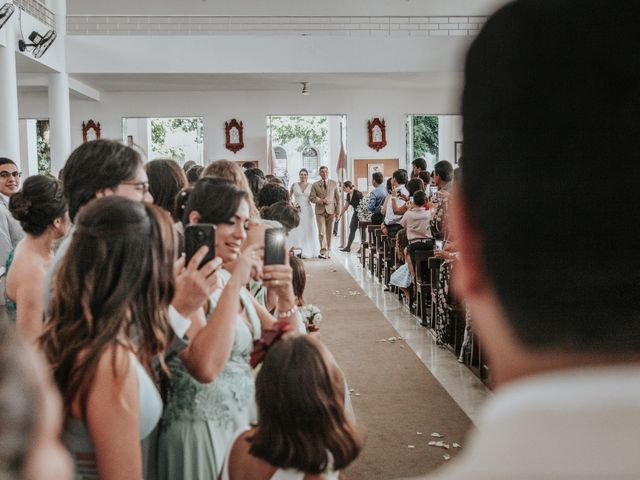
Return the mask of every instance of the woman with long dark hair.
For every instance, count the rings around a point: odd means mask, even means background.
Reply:
[[[63,259],[54,277],[50,318],[40,342],[53,371],[55,380],[61,392],[66,416],[63,439],[72,454],[76,467],[76,479],[139,480],[144,477],[140,441],[153,431],[161,415],[162,402],[153,380],[152,361],[159,358],[161,362],[171,334],[167,313],[174,291],[175,233],[169,215],[156,206],[135,202],[116,195],[89,202],[79,213],[68,253]]]
[[[221,478],[223,480],[264,480],[279,478],[292,480],[317,479],[339,479],[339,471],[347,467],[358,455],[362,446],[362,440],[345,412],[345,384],[343,376],[332,355],[322,343],[309,336],[288,336],[277,342],[269,349],[256,381],[256,398],[258,409],[258,421],[254,426],[244,429],[237,435],[227,456]]]
[[[187,334],[192,344],[186,351],[169,362],[171,373],[168,383],[166,403],[161,422],[158,447],[158,471],[160,480],[186,479],[207,480],[216,478],[222,466],[222,461],[236,430],[255,421],[254,379],[249,362],[253,341],[260,338],[263,330],[271,327],[278,319],[296,323],[296,328],[303,329],[297,309],[291,281],[292,276],[290,265],[271,265],[262,267],[258,244],[241,251],[250,219],[250,198],[247,191],[222,178],[202,177],[185,197],[184,224],[210,223],[216,226],[216,254],[223,263],[223,269],[217,273],[221,286],[210,298],[208,309],[197,319],[193,318],[193,323]],[[262,278],[266,287],[277,293],[277,312],[274,317],[252,297],[245,287],[251,278]],[[233,264],[233,273],[224,270]]]

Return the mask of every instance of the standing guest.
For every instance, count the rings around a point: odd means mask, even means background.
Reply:
[[[263,220],[270,220],[279,222],[284,229],[287,235],[299,226],[300,222],[300,213],[297,208],[287,201],[282,201],[261,209],[261,216]]]
[[[187,181],[190,186],[194,184],[201,177],[204,170],[204,167],[200,165],[193,165],[186,173]]]
[[[175,208],[175,200],[178,193],[187,186],[187,179],[183,170],[178,163],[170,159],[157,159],[149,162],[144,167],[148,177],[149,187],[149,191],[153,199],[153,203],[171,214],[175,223],[180,220],[174,216]]]
[[[410,209],[411,205],[411,200],[416,192],[420,191],[424,191],[424,184],[421,179],[416,177],[417,178],[412,178],[407,182],[406,187],[408,193],[409,194],[405,196],[400,193],[401,201],[402,199],[405,203],[396,209],[395,213],[399,215],[403,215]]]
[[[255,166],[254,162],[250,161],[245,161],[247,162],[243,162],[242,167],[245,171],[255,167]]]
[[[42,356],[38,354],[6,323],[0,323],[0,426],[0,477],[4,480],[71,480],[73,476],[73,469],[68,452],[60,441],[62,422],[62,412],[60,396],[54,385],[48,368]]]
[[[289,202],[290,199],[289,194],[285,187],[276,183],[266,183],[260,191],[257,198],[257,205],[258,209],[269,207],[274,204],[280,202]]]
[[[255,203],[257,199],[253,197],[253,194],[243,169],[235,162],[223,159],[212,162],[203,171],[202,176],[208,176],[222,178],[230,181],[248,193],[251,217],[254,221],[259,218],[259,213]]]
[[[168,214],[157,207],[115,196],[91,202],[80,211],[69,249],[74,254],[65,256],[56,272],[50,318],[41,342],[63,397],[66,419],[63,438],[75,461],[76,479],[139,480],[144,477],[141,441],[154,430],[162,410],[162,401],[151,376],[153,360],[164,352],[171,334],[167,312],[174,290],[175,233]]]
[[[344,215],[350,205],[353,209],[353,213],[351,219],[349,228],[350,228],[347,244],[341,251],[350,253],[352,244],[359,226],[358,207],[363,197],[362,193],[356,189],[351,181],[345,181],[343,185],[344,190],[347,194],[347,201],[339,215],[339,219]]]
[[[17,166],[12,160],[4,157],[0,157],[0,321],[7,320],[8,316],[5,304],[5,283],[6,285],[5,265],[10,253],[16,246],[23,237],[24,233],[19,223],[11,214],[8,209],[9,199],[19,188],[21,172],[18,171]]]
[[[255,420],[254,377],[248,360],[254,340],[260,339],[262,330],[271,328],[277,319],[289,321],[303,332],[304,328],[298,312],[291,283],[291,267],[287,265],[262,266],[257,245],[241,252],[241,247],[246,238],[246,229],[249,222],[249,194],[238,186],[221,178],[203,177],[196,184],[188,198],[184,219],[185,224],[211,223],[216,225],[216,252],[225,266],[217,274],[221,287],[210,296],[207,314],[194,318],[187,335],[192,340],[189,348],[168,362],[171,371],[158,441],[158,475],[160,480],[187,479],[195,480],[216,479],[222,466],[222,461],[237,429],[248,425]],[[277,297],[275,317],[256,302],[245,287],[253,276],[263,280],[266,288],[275,292]],[[233,263],[233,274],[226,270]],[[222,197],[225,201],[214,201]]]
[[[434,183],[438,188],[438,193],[435,199],[436,203],[435,208],[430,225],[432,236],[436,239],[443,240],[447,237],[449,200],[449,195],[452,189],[453,171],[452,165],[446,159],[435,163],[433,174],[433,179]]]
[[[432,479],[545,479],[640,479],[640,354],[640,292],[638,288],[640,224],[633,213],[640,210],[640,164],[628,155],[640,148],[640,56],[640,37],[637,33],[640,11],[634,3],[593,0],[522,0],[509,3],[489,18],[467,52],[462,106],[465,155],[462,180],[457,186],[450,220],[460,255],[453,283],[459,298],[464,298],[473,318],[474,331],[488,357],[495,393],[484,407],[477,429],[466,442],[460,455]],[[594,178],[598,178],[598,190],[612,193],[584,209],[583,200],[593,198]],[[624,161],[624,175],[603,174],[603,167]],[[532,182],[544,167],[564,174],[545,176],[544,182]],[[594,219],[606,220],[606,234],[593,234]]]
[[[427,169],[427,164],[426,160],[422,157],[421,157],[414,159],[412,162],[412,172],[411,177],[414,178],[419,178],[421,172],[425,172]]]
[[[320,252],[320,246],[318,240],[318,228],[315,217],[314,208],[310,201],[312,185],[308,181],[308,170],[303,168],[299,172],[299,181],[293,184],[290,191],[292,201],[300,208],[300,225],[289,234],[289,243],[292,247],[299,248],[302,252],[302,258],[314,258],[318,256]]]
[[[400,221],[402,217],[403,207],[410,194],[405,186],[407,182],[407,171],[400,169],[394,172],[391,178],[391,188],[389,197],[385,201],[382,212],[385,216],[382,231],[391,237],[395,236],[401,228]]]
[[[320,252],[319,257],[325,259],[330,258],[331,254],[331,246],[333,226],[334,219],[338,218],[338,211],[340,203],[340,192],[335,181],[328,178],[329,172],[327,166],[320,166],[319,173],[321,179],[312,185],[309,201],[315,205],[315,214],[318,232],[320,247]]]
[[[374,188],[369,195],[368,202],[368,209],[372,215],[371,220],[372,224],[377,225],[383,224],[384,216],[381,212],[382,207],[388,194],[387,188],[385,187],[383,174],[380,172],[376,172],[372,174],[372,183]]]
[[[254,200],[257,200],[260,191],[266,182],[265,181],[264,173],[258,168],[250,168],[244,171],[251,190]]]
[[[229,448],[221,480],[265,480],[278,478],[295,480],[316,479],[339,480],[341,471],[356,459],[362,447],[362,441],[345,411],[345,383],[344,378],[333,357],[324,345],[310,336],[288,336],[270,346],[256,381],[256,397],[258,408],[258,422],[237,432]]]
[[[9,207],[12,214],[20,223],[26,235],[12,252],[7,261],[6,306],[9,314],[16,323],[17,330],[26,338],[35,343],[38,337],[42,334],[44,327],[43,287],[46,274],[54,254],[54,243],[68,233],[70,223],[61,184],[58,180],[45,176],[37,175],[27,178],[22,189],[11,197]]]
[[[198,164],[194,161],[192,160],[188,160],[183,164],[182,168],[184,173],[186,174],[192,167],[197,165]]]

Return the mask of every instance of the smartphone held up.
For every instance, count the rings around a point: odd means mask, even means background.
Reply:
[[[276,265],[285,264],[287,259],[286,242],[286,234],[284,229],[280,228],[272,228],[265,231],[265,242],[264,265]]]
[[[185,247],[186,263],[187,265],[195,253],[203,246],[207,246],[208,250],[205,256],[198,266],[200,268],[215,257],[216,226],[212,224],[201,223],[197,224],[190,224],[185,227]]]

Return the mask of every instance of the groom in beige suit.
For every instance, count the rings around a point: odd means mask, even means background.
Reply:
[[[340,194],[337,183],[334,180],[328,179],[328,168],[325,166],[321,166],[319,172],[321,179],[313,184],[311,190],[309,199],[311,203],[315,204],[315,212],[319,235],[320,247],[320,258],[330,258],[333,226],[334,219],[337,219],[339,214]]]

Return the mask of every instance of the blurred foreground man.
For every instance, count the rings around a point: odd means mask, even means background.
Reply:
[[[472,313],[473,327],[489,357],[497,395],[489,400],[477,429],[447,467],[433,475],[433,479],[513,480],[532,479],[611,480],[640,478],[640,226],[640,153],[640,5],[616,0],[530,0],[511,3],[496,13],[486,24],[467,54],[463,103],[465,153],[462,176],[452,207],[452,221],[461,261],[454,280],[458,295],[464,297]],[[539,172],[544,172],[544,181],[536,182]]]

